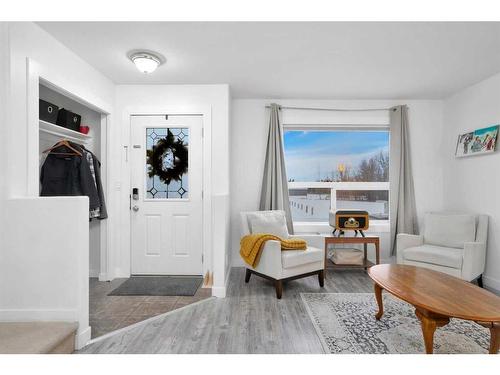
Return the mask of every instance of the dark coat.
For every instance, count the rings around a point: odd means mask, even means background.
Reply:
[[[89,197],[89,209],[92,210],[101,207],[98,191],[86,158],[76,155],[59,155],[51,152],[47,157],[42,167],[41,172],[40,179],[42,187],[41,192],[41,196],[79,196],[83,195]],[[59,153],[65,152],[70,154],[72,151],[62,146],[52,151]]]
[[[95,179],[96,177],[97,190],[100,203],[100,214],[99,219],[104,219],[108,217],[107,212],[102,184],[100,172],[101,163],[95,155],[91,152],[86,149],[84,150],[88,152],[92,155],[92,156],[94,167]]]

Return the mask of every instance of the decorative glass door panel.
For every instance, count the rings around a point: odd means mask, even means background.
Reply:
[[[188,174],[189,154],[189,128],[146,128],[146,199],[185,199],[189,198],[189,178]]]

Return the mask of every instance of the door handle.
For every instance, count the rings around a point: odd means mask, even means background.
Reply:
[[[135,205],[132,207],[132,208],[134,212],[140,211],[139,210],[139,206]]]

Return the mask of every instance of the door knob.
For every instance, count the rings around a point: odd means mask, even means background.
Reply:
[[[132,207],[132,208],[134,212],[140,211],[139,210],[139,206],[135,205]]]

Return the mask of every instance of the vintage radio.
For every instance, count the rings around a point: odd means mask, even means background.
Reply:
[[[338,210],[335,212],[330,212],[330,224],[334,229],[333,234],[338,230],[342,233],[346,230],[354,230],[357,234],[358,230],[363,235],[363,230],[367,230],[369,227],[369,215],[367,211],[357,210]]]

